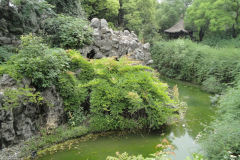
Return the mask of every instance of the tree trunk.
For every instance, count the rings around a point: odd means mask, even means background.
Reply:
[[[122,8],[122,0],[119,0],[120,7],[118,15],[118,26],[123,26],[123,20],[124,12]]]
[[[232,32],[232,37],[235,38],[237,37],[237,32],[235,28],[235,25],[233,23]]]
[[[235,1],[237,3],[236,7],[237,5],[236,10],[236,15],[235,20],[235,24],[233,24],[232,31],[232,37],[235,38],[237,37],[238,33],[237,34],[237,29],[236,29],[238,26],[239,21],[238,23],[239,15],[240,5],[238,1],[239,0]],[[235,25],[236,23],[236,27]]]
[[[204,36],[204,29],[202,27],[199,32],[199,41],[202,41]]]

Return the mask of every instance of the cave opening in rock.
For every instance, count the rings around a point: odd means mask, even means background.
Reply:
[[[92,50],[87,54],[87,58],[92,59],[93,59],[96,54],[97,53],[93,50]]]

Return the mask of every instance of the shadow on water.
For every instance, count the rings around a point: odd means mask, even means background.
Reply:
[[[157,132],[145,135],[137,135],[115,136],[110,136],[100,137],[96,140],[92,141],[92,140],[78,144],[70,149],[71,150],[60,151],[52,155],[47,155],[39,159],[44,160],[104,160],[109,155],[114,156],[116,152],[127,152],[130,154],[141,154],[147,156],[152,153],[156,152],[155,146],[160,143],[163,138],[167,138],[176,149],[174,151],[176,155],[171,158],[177,160],[184,160],[186,157],[191,155],[191,153],[200,151],[200,147],[196,140],[197,135],[214,119],[214,113],[215,107],[211,106],[210,101],[209,94],[202,92],[199,88],[195,86],[190,84],[163,78],[162,81],[168,83],[170,87],[177,85],[179,89],[180,97],[181,100],[187,103],[188,107],[184,120],[174,125],[168,127],[164,133],[164,134]]]

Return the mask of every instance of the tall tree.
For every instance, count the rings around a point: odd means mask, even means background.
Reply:
[[[83,11],[81,7],[81,3],[80,0],[46,0],[48,3],[56,7],[54,9],[56,13],[61,14],[59,13],[67,14],[71,16],[81,16],[83,15]]]
[[[156,30],[157,27],[156,22],[156,7],[158,2],[155,0],[123,0],[123,6],[122,6],[124,14],[124,22],[125,26],[127,29],[135,31],[138,34],[142,35],[143,40],[144,39],[148,39],[149,34],[151,33],[150,31]]]
[[[95,17],[102,18],[104,18],[111,22],[115,21],[115,20],[118,15],[119,9],[120,7],[119,0],[100,0],[102,1],[96,0],[82,0],[82,4],[85,10],[85,11],[89,17],[89,19],[91,19]]]
[[[209,10],[211,5],[211,0],[195,0],[193,3],[187,10],[185,18],[186,25],[194,31],[197,31],[199,36],[199,39],[201,42],[204,36],[206,31],[208,30],[210,21],[210,13],[211,11]]]
[[[235,38],[236,38],[238,33],[237,32],[240,27],[239,25],[240,17],[240,0],[215,0],[215,1],[210,7],[211,12],[210,13],[210,30],[213,31],[225,31],[229,29],[233,30],[232,31],[232,37]]]
[[[191,26],[196,29],[199,33],[199,39],[202,40],[205,32],[207,31],[214,32],[219,31],[223,32],[227,32],[230,30],[232,34],[232,37],[237,37],[240,26],[239,22],[240,20],[240,0],[195,0],[191,6],[189,7],[187,11],[187,15],[185,19],[189,27],[190,26]]]

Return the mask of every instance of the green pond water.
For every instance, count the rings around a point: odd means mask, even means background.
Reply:
[[[158,132],[147,134],[139,134],[135,135],[131,134],[122,136],[113,136],[115,135],[99,137],[94,140],[90,140],[86,142],[81,142],[73,146],[70,150],[59,151],[56,153],[51,155],[49,154],[39,159],[42,160],[105,160],[108,155],[114,156],[117,151],[121,153],[126,152],[130,154],[142,154],[143,156],[147,156],[152,153],[156,152],[155,146],[161,143],[162,139],[165,138],[175,147],[175,156],[170,157],[174,160],[184,160],[186,157],[191,155],[191,153],[201,151],[200,146],[196,140],[196,136],[214,119],[214,113],[215,107],[211,105],[210,101],[209,94],[203,92],[197,87],[190,84],[185,83],[177,81],[166,79],[161,79],[168,83],[171,87],[177,84],[179,91],[181,100],[187,103],[188,107],[184,120],[175,125],[168,127],[164,133]]]

